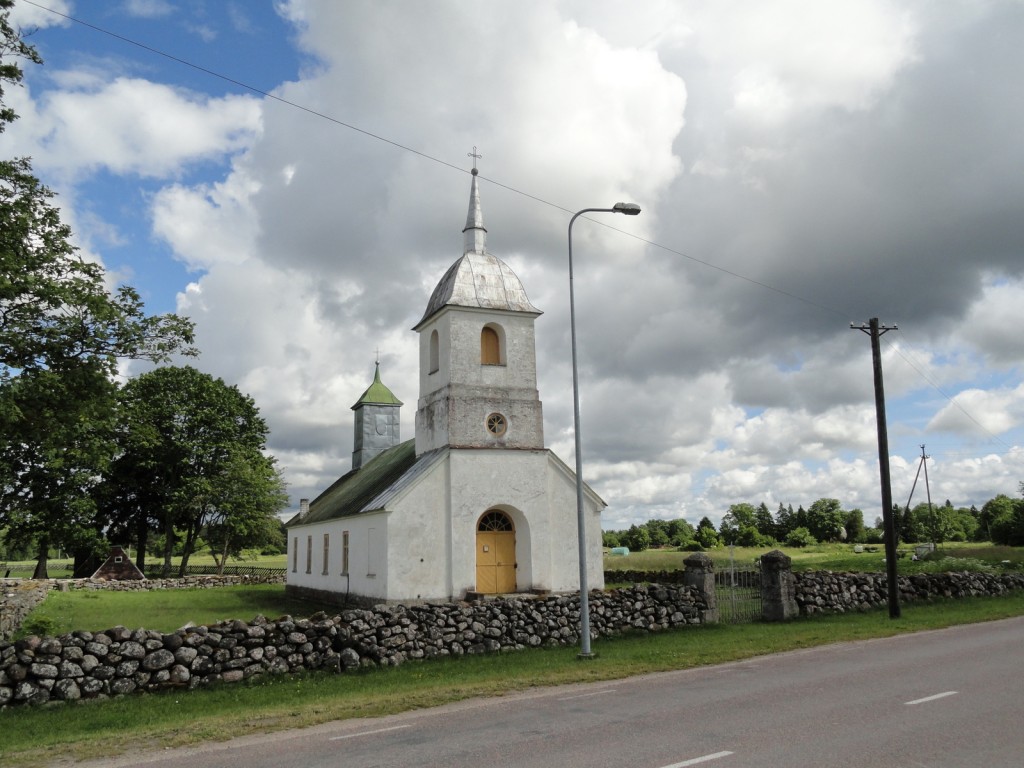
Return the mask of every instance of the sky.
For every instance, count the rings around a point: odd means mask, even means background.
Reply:
[[[617,530],[652,518],[718,521],[733,503],[804,506],[827,496],[873,521],[882,513],[870,336],[854,328],[876,318],[889,329],[881,338],[893,501],[906,504],[925,449],[932,500],[977,507],[999,493],[1016,496],[1024,476],[1024,110],[1024,4],[1017,0],[757,0],[620,2],[584,0],[535,3],[294,0],[17,0],[11,21],[25,29],[46,63],[26,68],[24,86],[6,93],[21,119],[0,136],[0,157],[30,155],[86,257],[102,262],[112,280],[136,286],[151,313],[176,312],[194,320],[201,357],[185,361],[252,396],[270,427],[268,449],[283,469],[294,509],[351,468],[353,404],[372,380],[377,358],[383,380],[402,401],[402,436],[412,438],[418,389],[418,321],[438,280],[460,255],[475,148],[488,250],[512,266],[542,314],[536,322],[538,379],[547,445],[571,466],[574,456],[566,230],[573,211],[626,201],[643,207],[637,218],[599,214],[577,220],[573,234],[584,478],[608,502],[602,525]],[[922,475],[912,502],[925,501]],[[146,369],[126,362],[125,377]]]

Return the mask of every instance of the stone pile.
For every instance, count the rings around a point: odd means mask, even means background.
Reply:
[[[874,573],[836,573],[828,571],[795,572],[795,598],[803,615],[810,615],[820,612],[833,612],[864,611],[888,604],[886,574]],[[959,598],[975,596],[1003,594],[1012,590],[1024,588],[1024,573],[950,572],[935,574],[917,574],[898,577],[899,600],[908,602],[940,598]]]
[[[252,622],[232,621],[209,626],[187,627],[168,634],[142,629],[115,628],[101,632],[78,631],[58,637],[28,637],[16,642],[0,643],[0,706],[40,704],[53,700],[67,701],[239,681],[263,674],[288,674],[320,669],[342,672],[364,666],[399,665],[407,660],[513,650],[546,645],[572,645],[578,642],[579,606],[578,597],[551,596],[486,600],[470,603],[378,606],[371,610],[343,610],[333,617],[323,612],[299,621],[288,616],[272,621],[257,616]],[[596,637],[631,631],[652,632],[699,622],[707,605],[701,592],[689,587],[651,585],[591,594],[591,629]]]

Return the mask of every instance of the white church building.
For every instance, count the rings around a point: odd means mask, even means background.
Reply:
[[[414,440],[400,441],[399,401],[381,381],[378,363],[373,382],[353,406],[355,422],[352,468],[308,504],[305,500],[288,524],[287,590],[293,594],[339,603],[352,598],[364,601],[397,602],[462,599],[475,594],[571,592],[579,589],[579,573],[575,474],[544,445],[542,406],[537,390],[534,322],[541,312],[531,304],[519,279],[506,264],[486,251],[477,175],[474,167],[462,256],[449,268],[436,287],[415,330],[419,335],[419,391]],[[600,511],[607,505],[590,488],[584,490],[588,586],[603,587]]]

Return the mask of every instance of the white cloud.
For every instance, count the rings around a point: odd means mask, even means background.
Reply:
[[[1012,389],[999,388],[990,390],[969,389],[962,391],[948,404],[939,411],[928,424],[929,429],[972,435],[983,435],[998,436],[1021,424],[1024,419],[1024,383]]]
[[[260,129],[260,107],[257,101],[249,97],[210,98],[140,79],[119,77],[109,82],[98,82],[94,76],[72,89],[49,92],[32,117],[32,131],[37,144],[34,154],[38,167],[63,174],[78,175],[104,169],[117,174],[136,174],[147,177],[175,176],[184,164],[205,160],[222,160],[225,154],[239,151],[250,145]]]

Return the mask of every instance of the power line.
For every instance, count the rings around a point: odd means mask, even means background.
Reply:
[[[276,95],[260,88],[81,19],[45,6],[33,0],[21,0],[25,3],[84,27],[118,40],[271,100],[402,150],[460,173],[470,173],[463,168],[429,153],[415,148],[301,104]],[[607,223],[598,219],[589,219],[594,223],[652,247],[680,257],[694,263],[841,318],[848,318],[851,314],[728,269]],[[941,387],[895,345],[887,339],[886,344],[935,390],[992,439],[1011,452],[1012,448],[986,428],[952,397],[943,391]],[[487,176],[479,175],[480,179],[512,193],[568,214],[574,213],[575,209],[563,206]]]

